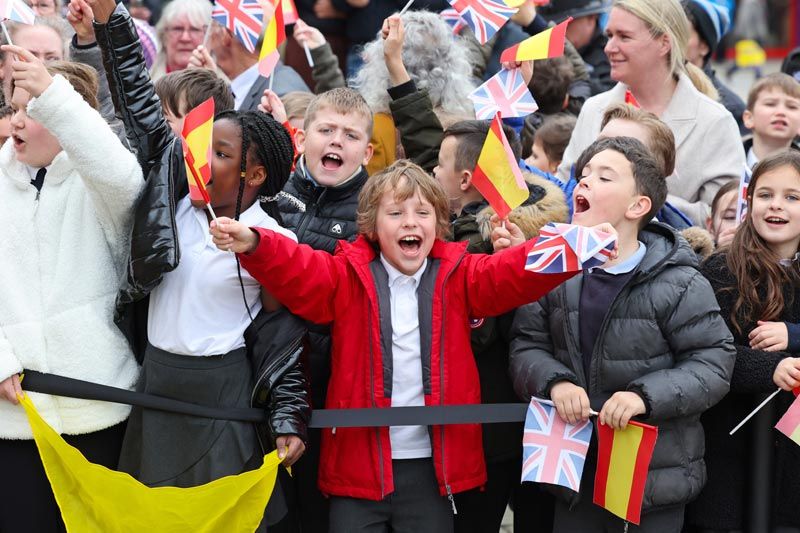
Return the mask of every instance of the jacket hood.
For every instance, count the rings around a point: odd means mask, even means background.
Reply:
[[[546,180],[531,173],[523,172],[523,176],[528,184],[530,196],[523,204],[512,211],[509,216],[509,220],[520,227],[527,240],[537,236],[541,227],[551,222],[568,222],[569,211],[564,194],[558,186]],[[496,213],[490,205],[477,212],[476,221],[485,240],[491,240],[491,230],[490,217]]]
[[[645,281],[653,277],[668,267],[673,266],[687,266],[697,268],[698,264],[697,256],[685,239],[669,226],[656,222],[650,222],[639,234],[639,240],[643,242],[647,248],[646,254],[641,263],[635,279],[637,283]]]

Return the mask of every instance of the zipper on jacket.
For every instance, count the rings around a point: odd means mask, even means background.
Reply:
[[[566,288],[559,288],[558,298],[561,309],[565,310],[566,314],[564,322],[567,342],[571,345],[569,351],[570,357],[578,375],[583,377],[583,380],[586,386],[587,396],[589,392],[589,376],[586,375],[582,358],[582,352],[579,343],[575,341],[577,335],[573,332],[571,322],[569,318],[569,312],[567,290]],[[580,356],[576,358],[576,354]],[[561,287],[565,287],[563,284]]]
[[[306,228],[312,218],[316,216],[319,210],[319,205],[324,199],[328,190],[325,186],[320,193],[319,188],[315,191],[315,196],[310,204],[306,204],[306,209],[303,213],[297,228],[296,235],[298,242],[304,242],[303,237]]]
[[[370,357],[370,379],[371,399],[373,407],[378,407],[375,398],[374,351],[373,347],[372,314],[371,303],[368,312],[368,327],[369,335]],[[376,438],[378,450],[381,493],[381,499],[385,498],[384,465],[384,460],[382,452],[382,447],[379,427],[375,427],[374,430]]]
[[[609,320],[617,306],[624,291],[626,297],[629,292],[629,286],[625,286],[622,290],[616,297],[610,306],[605,316],[597,335],[592,351],[589,371],[591,376],[587,376],[587,394],[592,388],[592,383],[599,383],[599,364],[596,360],[597,351],[597,347],[603,344],[601,341],[605,336]]]
[[[447,283],[450,277],[462,261],[466,251],[464,251],[458,259],[455,264],[448,272],[443,280],[442,291],[442,322],[440,336],[440,358],[439,362],[440,370],[440,405],[444,405],[445,392],[444,373],[445,332],[446,318],[446,300],[445,295]],[[445,445],[445,426],[442,426],[440,432],[443,480],[448,498],[452,507],[455,516],[457,512],[451,488],[447,480]]]

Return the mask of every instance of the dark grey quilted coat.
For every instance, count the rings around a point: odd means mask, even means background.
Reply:
[[[587,389],[593,410],[599,411],[606,400],[616,391],[633,390],[644,397],[648,412],[641,420],[658,426],[659,434],[648,475],[642,510],[684,504],[696,497],[705,483],[704,436],[698,416],[716,403],[728,392],[735,356],[731,334],[720,315],[716,299],[708,282],[696,269],[696,257],[686,242],[666,225],[649,224],[638,237],[647,247],[647,252],[632,278],[611,305],[595,345],[589,376],[584,375],[579,339],[578,313],[582,276],[572,278],[537,302],[518,309],[514,324],[510,368],[517,393],[526,399],[532,395],[549,398],[549,389],[556,381],[567,380]]]

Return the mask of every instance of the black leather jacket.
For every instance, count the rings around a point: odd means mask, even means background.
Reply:
[[[173,133],[166,121],[144,62],[137,33],[128,13],[116,11],[106,25],[95,24],[95,30],[116,111],[124,123],[128,139],[137,154],[147,183],[135,213],[129,269],[118,298],[116,320],[138,355],[146,344],[146,323],[147,295],[158,285],[165,274],[177,267],[180,257],[175,219],[175,207],[178,200],[189,192],[180,140]],[[304,323],[284,310],[271,313],[262,311],[247,330],[245,337],[254,374],[255,385],[252,396],[252,404],[270,409],[270,437],[285,434],[296,434],[305,440],[310,410],[307,391],[307,381],[299,363],[306,332]],[[262,447],[269,448],[264,441],[266,428],[261,428]]]

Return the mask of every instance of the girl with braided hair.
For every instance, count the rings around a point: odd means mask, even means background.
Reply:
[[[235,255],[215,248],[209,234],[209,219],[203,205],[195,205],[186,195],[176,203],[175,222],[180,250],[180,262],[150,294],[147,324],[148,341],[138,388],[146,392],[198,404],[220,407],[248,407],[256,403],[259,389],[254,389],[255,378],[264,379],[253,359],[248,330],[255,317],[276,312],[279,306],[240,265]],[[268,432],[244,422],[200,418],[136,408],[129,419],[119,467],[149,486],[194,486],[260,466],[262,454],[274,445],[288,467],[304,453],[308,412],[304,378],[298,360],[283,359],[289,370],[269,377],[267,400],[259,402],[269,411]],[[288,132],[269,115],[258,112],[224,111],[215,117],[212,142],[211,179],[207,187],[214,211],[252,226],[265,226],[293,239],[295,234],[281,227],[275,198],[289,177],[294,153]]]

